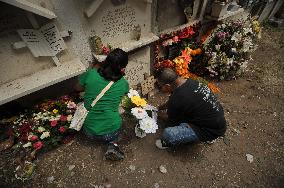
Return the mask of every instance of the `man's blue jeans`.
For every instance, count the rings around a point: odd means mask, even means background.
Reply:
[[[189,124],[185,123],[182,123],[178,126],[165,128],[162,135],[162,139],[167,145],[172,146],[174,146],[183,144],[190,143],[198,142],[199,140],[198,136],[196,134]]]

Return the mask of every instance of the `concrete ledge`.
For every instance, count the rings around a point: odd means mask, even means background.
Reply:
[[[52,19],[57,17],[53,12],[47,9],[32,3],[25,0],[0,0],[1,2],[5,2],[6,3],[14,6],[25,10],[41,16],[45,17],[49,19]]]
[[[149,33],[149,34],[140,38],[141,39],[137,41],[135,40],[127,41],[124,43],[117,44],[113,45],[113,48],[120,48],[125,51],[128,52],[130,52],[134,50],[150,44],[160,39],[159,38],[159,37],[152,33]],[[104,61],[106,57],[106,55],[97,55],[93,53],[93,56],[100,62]]]
[[[244,12],[244,9],[242,8],[237,9],[239,10],[233,11],[227,11],[227,14],[223,15],[225,16],[219,17],[206,16],[206,19],[218,21],[221,21],[227,18],[234,16],[243,12]]]
[[[74,59],[74,60],[67,62],[62,63],[60,66],[54,67],[37,72],[33,74],[10,82],[2,85],[0,85],[0,105],[1,105],[29,94],[62,81],[78,75],[82,73],[86,70],[86,66],[82,64],[79,59]]]
[[[187,27],[192,26],[200,22],[198,21],[200,20],[194,20],[185,24],[181,25],[171,28],[164,30],[158,33],[161,35],[164,34],[169,34],[173,32],[181,30]]]

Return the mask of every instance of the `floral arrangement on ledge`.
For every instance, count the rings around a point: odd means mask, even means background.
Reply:
[[[226,23],[219,26],[212,34],[211,40],[204,46],[206,53],[205,61],[208,62],[206,67],[209,72],[210,77],[215,78],[222,80],[227,79],[227,80],[235,78],[241,74],[245,70],[250,59],[250,53],[255,50],[257,46],[256,43],[257,38],[260,38],[261,29],[259,23],[255,20],[249,19],[247,20],[239,20],[234,22]]]
[[[151,105],[147,104],[147,101],[143,98],[141,98],[139,94],[136,90],[130,89],[129,93],[122,99],[122,106],[127,114],[130,114],[137,119],[138,122],[135,128],[135,130],[136,136],[141,138],[145,136],[149,133],[155,133],[158,128],[157,121],[157,108]]]
[[[180,31],[176,31],[166,35],[161,35],[161,42],[156,45],[156,57],[155,61],[154,68],[157,72],[163,68],[171,68],[176,71],[178,75],[184,78],[189,78],[197,80],[206,85],[215,93],[220,92],[220,89],[212,83],[208,82],[204,79],[191,72],[190,69],[196,67],[195,64],[198,64],[198,61],[202,59],[201,57],[203,53],[203,51],[195,40],[198,34],[197,32],[198,28],[197,26],[191,26],[186,28],[185,28]],[[170,50],[172,46],[176,46],[178,50],[176,53],[170,52],[166,58],[160,58],[160,51],[161,46]],[[194,65],[190,67],[191,63]]]

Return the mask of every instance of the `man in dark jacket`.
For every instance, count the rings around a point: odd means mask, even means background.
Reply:
[[[161,140],[156,140],[156,146],[162,149],[182,144],[198,142],[211,141],[221,136],[223,136],[226,130],[226,122],[221,104],[218,102],[216,97],[207,86],[197,81],[190,79],[184,79],[180,77],[171,69],[165,68],[158,77],[157,84],[162,92],[171,94],[167,103],[159,107],[159,110],[167,109],[168,120],[167,121],[167,127],[163,132]]]

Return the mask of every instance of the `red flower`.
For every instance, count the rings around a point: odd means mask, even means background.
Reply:
[[[31,139],[29,140],[34,141],[38,139],[38,136],[34,135],[29,138]]]
[[[66,120],[67,122],[67,116],[61,115],[60,120],[61,121],[65,122]]]
[[[59,132],[64,133],[66,130],[64,126],[62,126],[59,128]]]
[[[43,143],[40,141],[36,142],[33,144],[33,147],[37,150],[41,149],[43,147]]]
[[[192,27],[186,27],[188,28],[184,28],[182,32],[180,33],[178,37],[184,39],[184,38],[188,38],[194,34],[196,33],[194,32]]]
[[[52,120],[51,123],[50,121],[51,127],[55,127],[57,124],[57,120]]]
[[[104,55],[108,55],[110,51],[110,49],[108,47],[104,46],[102,48],[102,52]]]
[[[29,122],[25,122],[20,126],[19,130],[20,134],[26,133],[30,132],[31,128],[31,124]]]

